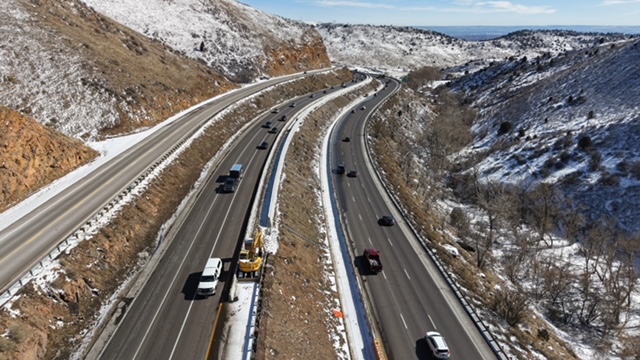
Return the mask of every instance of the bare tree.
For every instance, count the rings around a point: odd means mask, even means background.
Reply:
[[[456,206],[450,213],[449,220],[451,225],[456,230],[458,238],[463,238],[468,235],[469,231],[470,222],[468,217],[462,208]]]
[[[576,276],[571,267],[570,263],[564,262],[560,259],[551,258],[546,261],[548,265],[542,273],[541,278],[543,282],[544,292],[546,294],[547,310],[552,318],[565,322],[571,321],[571,314],[568,313],[569,298],[572,296],[571,292],[576,280]]]
[[[510,193],[505,191],[504,187],[496,181],[490,181],[485,184],[476,183],[476,205],[483,210],[486,221],[480,221],[476,226],[478,231],[477,242],[478,247],[476,252],[477,256],[477,266],[481,268],[485,265],[486,256],[491,250],[499,235],[500,221],[504,218],[506,213],[510,213],[513,209]]]
[[[590,326],[601,317],[605,303],[599,289],[595,286],[594,279],[598,267],[606,244],[607,228],[602,222],[598,221],[585,231],[585,237],[581,243],[581,248],[584,258],[581,274],[577,275],[579,279],[577,283],[580,297],[576,311],[576,315],[579,321],[584,325]]]
[[[532,212],[531,214],[532,224],[538,233],[540,241],[545,242],[549,247],[553,247],[553,238],[549,236],[549,242],[545,241],[545,237],[553,227],[555,218],[559,208],[560,193],[558,192],[553,184],[542,183],[529,193],[529,200],[531,203]]]
[[[566,239],[571,243],[576,243],[581,232],[584,228],[586,224],[586,221],[583,215],[583,209],[575,205],[574,203],[567,199],[564,207],[561,207],[558,213],[558,222],[564,233]]]

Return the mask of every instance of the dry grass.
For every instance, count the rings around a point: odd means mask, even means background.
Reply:
[[[332,312],[340,306],[336,303],[337,295],[332,290],[325,274],[333,272],[326,236],[324,219],[319,197],[320,184],[317,172],[321,139],[336,111],[347,104],[349,100],[373,89],[362,89],[361,93],[334,100],[311,115],[294,138],[289,152],[286,157],[285,179],[281,185],[279,202],[280,219],[279,228],[280,233],[278,253],[270,257],[263,289],[264,293],[256,359],[334,359],[338,357],[331,338],[339,321]]]

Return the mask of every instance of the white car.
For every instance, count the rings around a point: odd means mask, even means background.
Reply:
[[[200,278],[197,290],[197,294],[200,296],[206,296],[215,295],[219,277],[222,269],[222,260],[219,258],[209,258],[207,262]]]
[[[447,344],[444,338],[440,333],[433,331],[426,333],[425,338],[426,341],[434,356],[438,359],[450,359],[450,352]]]

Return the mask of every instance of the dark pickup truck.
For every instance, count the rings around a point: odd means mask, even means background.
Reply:
[[[368,248],[370,249],[365,249],[363,255],[367,262],[369,267],[370,271],[377,273],[377,272],[381,272],[383,269],[382,263],[380,259],[380,255],[378,251],[374,248]]]

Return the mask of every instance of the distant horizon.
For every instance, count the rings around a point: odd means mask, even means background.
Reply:
[[[519,30],[566,30],[587,33],[621,33],[627,35],[636,35],[640,34],[640,26],[627,26],[615,25],[611,26],[601,25],[592,26],[586,25],[533,25],[511,26],[494,26],[490,25],[466,26],[447,25],[445,26],[409,26],[413,28],[435,31],[450,36],[466,40],[478,41],[491,39],[500,37]],[[621,31],[605,31],[607,30],[623,30]]]
[[[640,35],[640,26],[614,25],[450,25],[434,26],[412,25],[408,26],[390,25],[376,25],[345,23],[330,23],[321,24],[328,24],[358,26],[386,26],[403,27],[435,31],[450,36],[466,40],[472,40],[477,41],[497,38],[519,30],[564,30],[588,33],[620,33],[626,35]]]
[[[475,0],[442,0],[425,2],[424,0],[239,0],[250,6],[268,13],[303,22],[314,23],[358,23],[374,25],[415,26],[411,24],[427,24],[417,26],[520,26],[513,24],[524,23],[535,24],[527,26],[561,26],[548,24],[590,24],[588,25],[560,25],[564,26],[624,26],[633,27],[640,26],[640,0],[564,0],[560,2],[556,0],[525,0],[497,1]]]

